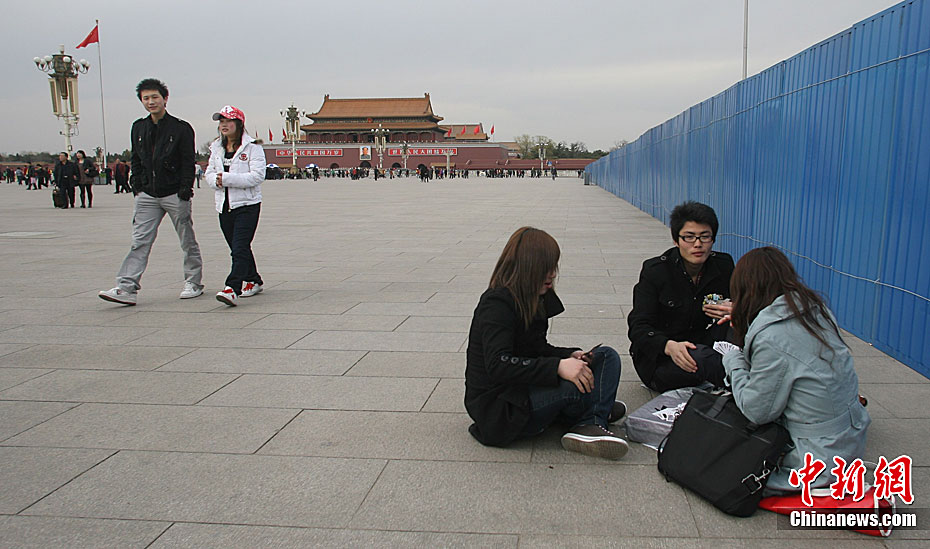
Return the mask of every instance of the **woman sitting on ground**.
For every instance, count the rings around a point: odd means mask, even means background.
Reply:
[[[788,481],[791,470],[803,468],[805,452],[823,461],[830,470],[834,465],[833,457],[841,457],[848,463],[863,456],[870,416],[858,399],[858,380],[849,350],[842,339],[834,317],[820,297],[802,283],[787,257],[775,248],[765,247],[750,251],[739,260],[733,272],[730,285],[733,307],[731,322],[740,351],[734,349],[724,356],[723,361],[737,405],[750,421],[761,424],[779,420],[791,434],[792,444],[780,467],[770,477],[767,486],[768,492],[797,491]],[[821,474],[813,486],[824,486],[832,480],[831,475]]]
[[[493,271],[489,287],[481,296],[471,323],[467,356],[465,406],[473,422],[468,431],[481,443],[494,446],[505,446],[518,439],[537,435],[559,419],[572,426],[560,441],[565,449],[609,459],[620,459],[629,448],[624,440],[608,430],[607,425],[625,415],[625,404],[615,400],[620,376],[620,358],[612,348],[600,346],[586,353],[577,348],[554,347],[547,342],[548,319],[565,311],[553,288],[560,255],[559,247],[554,238],[542,230],[523,226],[510,237]]]

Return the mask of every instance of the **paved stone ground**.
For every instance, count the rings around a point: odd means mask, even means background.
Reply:
[[[163,224],[136,307],[121,307],[98,300],[96,291],[108,288],[129,245],[131,198],[98,186],[94,209],[53,210],[49,191],[29,192],[15,184],[0,187],[0,546],[228,547],[389,546],[757,547],[882,546],[882,541],[849,532],[779,531],[773,514],[761,512],[746,520],[728,517],[658,475],[653,452],[637,444],[622,462],[606,462],[562,451],[555,431],[508,449],[484,448],[470,438],[462,402],[465,343],[470,314],[507,237],[519,226],[530,224],[552,232],[564,251],[557,287],[568,310],[551,324],[551,341],[586,348],[602,342],[623,354],[621,396],[633,408],[652,397],[638,382],[628,357],[625,320],[640,263],[670,245],[665,226],[599,188],[583,186],[580,180],[472,180],[424,184],[413,181],[266,182],[262,217],[254,248],[267,291],[230,310],[213,298],[228,271],[229,257],[206,188],[195,197],[196,229],[205,260],[206,296],[181,302],[181,256],[171,224]],[[867,457],[912,455],[918,507],[930,494],[930,381],[857,339],[848,337],[873,419]],[[885,545],[892,547],[927,546],[928,531],[899,531]]]

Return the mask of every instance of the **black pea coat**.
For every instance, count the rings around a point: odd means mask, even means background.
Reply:
[[[564,306],[552,289],[542,296],[542,310],[527,328],[518,313],[515,301],[510,291],[505,288],[487,289],[482,295],[474,312],[469,334],[465,380],[465,407],[475,424],[469,431],[480,443],[495,446],[505,446],[517,438],[530,419],[529,386],[557,386],[559,382],[558,371],[559,360],[570,357],[577,348],[554,347],[546,341],[548,319],[564,312]]]
[[[730,297],[729,285],[734,266],[732,256],[722,252],[712,251],[703,267],[698,285],[694,283],[685,271],[682,258],[677,247],[673,247],[660,256],[646,260],[643,264],[639,280],[633,290],[633,308],[628,317],[628,336],[631,342],[630,353],[636,370],[642,379],[650,379],[658,361],[663,356],[666,343],[670,340],[710,345],[715,341],[724,339],[728,327],[719,325],[702,311],[704,295],[719,294],[725,297]]]

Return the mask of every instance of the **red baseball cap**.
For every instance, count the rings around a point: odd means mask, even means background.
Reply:
[[[225,105],[220,111],[212,115],[212,119],[216,121],[220,120],[221,118],[232,119],[240,119],[244,124],[245,120],[245,116],[243,112],[239,109],[233,106],[229,105]]]

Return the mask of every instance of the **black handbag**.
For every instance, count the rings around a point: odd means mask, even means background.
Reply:
[[[777,466],[790,440],[789,432],[781,425],[776,423],[757,425],[749,421],[740,411],[731,393],[712,393],[696,390],[658,450],[658,469],[665,477],[696,493],[727,514],[744,517],[752,515],[757,508],[769,475]]]

